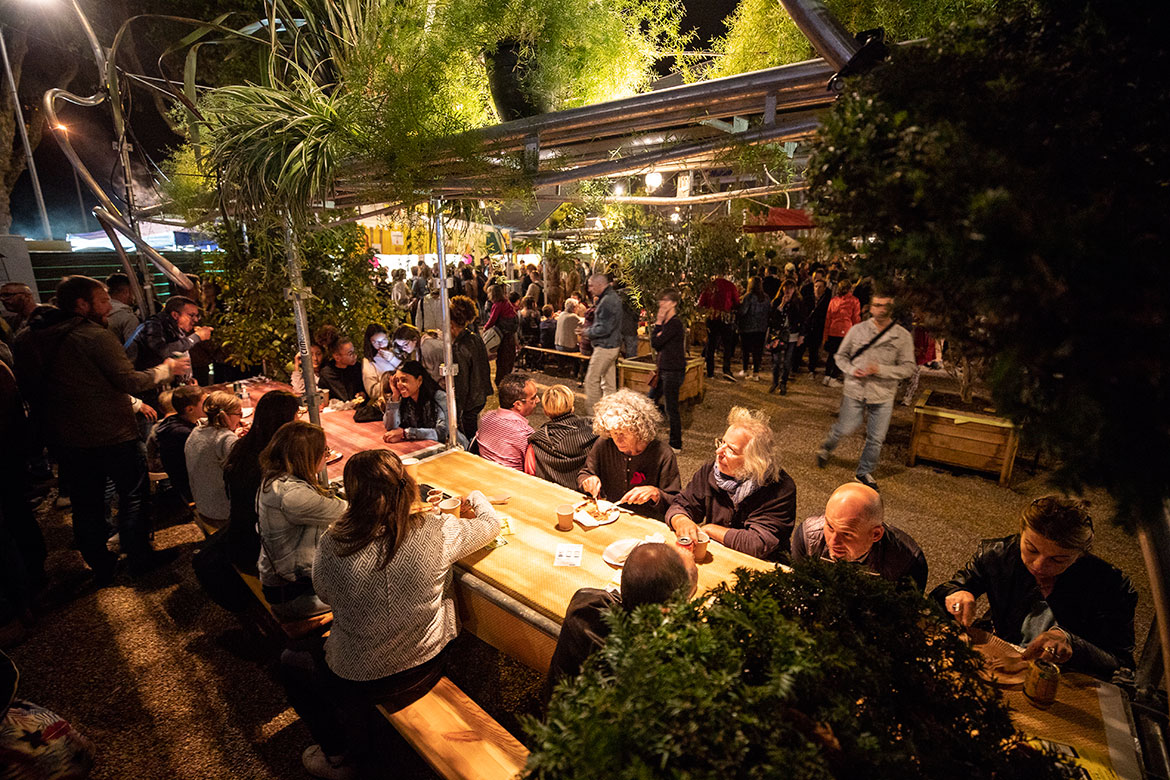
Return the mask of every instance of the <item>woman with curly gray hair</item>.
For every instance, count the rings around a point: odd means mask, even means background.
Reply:
[[[623,389],[599,399],[594,408],[594,430],[601,438],[594,444],[578,477],[578,488],[594,497],[604,498],[615,503],[637,505],[639,513],[662,520],[666,509],[682,487],[676,457],[672,449],[656,437],[663,419],[654,404],[645,396],[628,389]]]

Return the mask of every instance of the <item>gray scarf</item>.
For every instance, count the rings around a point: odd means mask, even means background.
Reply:
[[[753,478],[747,478],[743,480],[737,480],[722,473],[715,463],[713,474],[717,485],[731,496],[733,506],[737,508],[744,500],[757,490],[759,486]]]

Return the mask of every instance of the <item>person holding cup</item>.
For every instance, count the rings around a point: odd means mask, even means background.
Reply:
[[[1128,577],[1115,567],[1090,553],[1094,528],[1086,502],[1047,495],[1033,501],[1021,512],[1019,533],[997,539],[984,540],[968,564],[929,594],[964,628],[976,623],[976,599],[986,593],[990,608],[990,625],[981,625],[1010,643],[1027,645],[1023,658],[1047,660],[1107,680],[1120,668],[1134,668],[1136,592]]]
[[[666,513],[666,522],[679,538],[698,539],[701,528],[713,540],[727,547],[764,560],[777,561],[786,558],[796,513],[796,486],[791,477],[780,467],[773,432],[765,413],[734,406],[728,416],[728,428],[717,442],[714,460],[697,470],[686,488],[674,499]]]
[[[594,406],[593,429],[600,437],[590,450],[578,479],[578,488],[596,498],[601,497],[614,503],[634,505],[638,512],[661,520],[667,508],[682,487],[675,452],[657,437],[662,418],[653,402],[642,394],[624,388],[598,400]]]

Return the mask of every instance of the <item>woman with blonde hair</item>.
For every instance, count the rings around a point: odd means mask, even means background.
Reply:
[[[774,433],[766,413],[734,406],[728,416],[728,426],[722,438],[716,441],[715,459],[697,470],[688,485],[673,502],[666,514],[668,526],[680,537],[695,539],[701,529],[713,540],[728,547],[765,560],[782,560],[789,550],[796,509],[796,486],[791,477],[780,467]]]
[[[599,400],[594,407],[593,430],[601,437],[592,448],[578,477],[578,488],[591,495],[617,503],[636,505],[639,513],[660,519],[682,487],[675,452],[657,437],[663,420],[654,403],[642,394],[624,388]]]
[[[224,483],[224,466],[231,450],[238,438],[236,431],[242,421],[242,406],[239,398],[226,391],[213,391],[204,397],[202,406],[205,417],[188,437],[183,447],[191,493],[200,517],[212,527],[220,528],[226,525],[230,517],[231,507]]]
[[[1134,668],[1136,592],[1128,577],[1115,567],[1090,553],[1095,531],[1087,502],[1052,495],[1033,500],[1021,513],[1019,533],[1001,538],[983,540],[973,558],[949,580],[930,593],[964,628],[976,622],[976,600],[985,593],[988,598],[990,621],[982,620],[977,625],[1014,644],[1026,646],[1023,658],[1048,660],[1108,681],[1119,668]]]
[[[313,567],[313,581],[318,593],[332,605],[334,618],[329,637],[305,650],[285,650],[280,667],[289,699],[316,741],[301,756],[306,769],[317,777],[357,776],[367,755],[367,719],[376,704],[393,713],[425,695],[442,676],[446,646],[458,634],[450,571],[456,561],[486,546],[501,530],[498,518],[480,490],[465,497],[473,516],[413,510],[419,488],[396,455],[388,450],[369,450],[353,455],[344,468],[344,486],[350,502],[346,511],[321,537]]]
[[[328,612],[330,607],[320,600],[313,589],[312,566],[318,542],[328,525],[340,517],[347,507],[346,501],[332,495],[318,480],[318,473],[324,468],[327,450],[324,429],[306,422],[294,420],[281,426],[260,455],[262,478],[257,500],[261,547],[258,562],[259,576],[265,597],[277,618],[286,621],[297,620]]]
[[[541,401],[545,414],[550,419],[530,436],[524,463],[524,472],[575,490],[578,485],[578,476],[585,462],[587,454],[597,440],[597,435],[593,431],[590,422],[574,413],[575,395],[569,387],[557,383],[544,391]]]

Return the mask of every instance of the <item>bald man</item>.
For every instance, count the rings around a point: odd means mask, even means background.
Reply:
[[[33,297],[32,290],[27,284],[15,282],[8,282],[0,286],[0,301],[4,310],[3,315],[14,334],[26,325],[31,314],[37,305]]]
[[[919,546],[909,534],[884,522],[884,508],[879,492],[865,485],[854,482],[840,486],[833,492],[827,503],[824,515],[807,519],[794,530],[791,537],[791,558],[794,563],[807,558],[854,562],[864,566],[875,574],[896,582],[908,577],[923,591],[927,580],[927,561]]]

